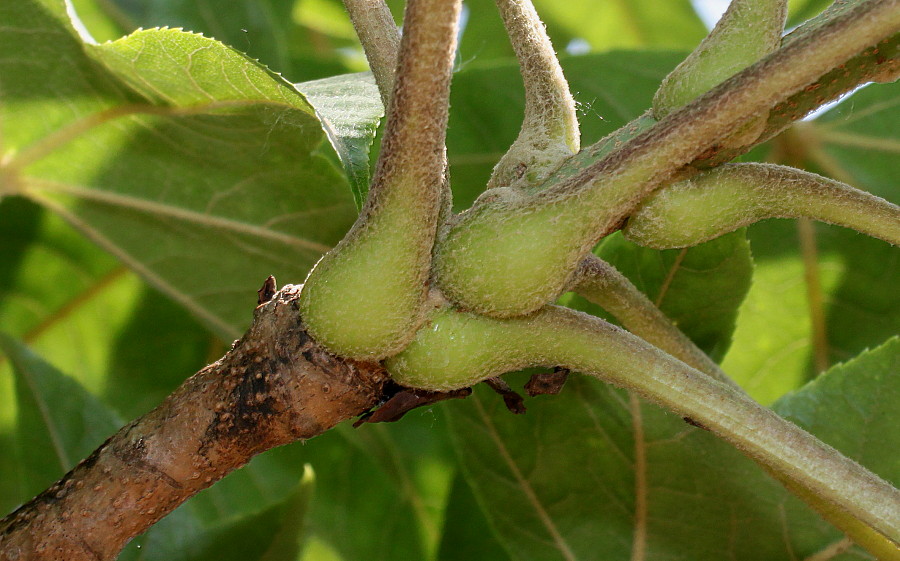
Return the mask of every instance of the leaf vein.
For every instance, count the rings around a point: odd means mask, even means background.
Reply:
[[[192,210],[175,207],[126,195],[46,180],[29,178],[24,186],[26,190],[63,193],[87,200],[91,200],[160,216],[174,218],[211,228],[221,229],[275,241],[314,252],[323,253],[331,249],[330,246],[250,224],[226,218],[207,215]]]
[[[577,561],[576,557],[562,536],[532,487],[521,471],[504,444],[492,422],[479,401],[473,400],[486,429],[502,458],[513,475],[519,488],[523,493],[552,539],[555,546],[567,561]]]

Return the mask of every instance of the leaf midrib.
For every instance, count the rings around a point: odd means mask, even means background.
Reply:
[[[19,170],[45,157],[94,128],[120,118],[139,115],[178,117],[211,114],[222,110],[261,106],[270,106],[287,110],[298,111],[309,114],[303,107],[288,103],[271,100],[248,99],[244,100],[223,100],[176,107],[145,104],[121,104],[83,116],[54,131],[49,133],[31,145],[24,147],[15,155],[2,163],[2,167],[8,170]]]
[[[550,535],[557,549],[567,561],[578,561],[576,557],[562,536],[559,530],[528,481],[523,475],[496,430],[491,419],[478,399],[474,399],[473,402],[489,434],[504,462],[509,469],[526,498],[531,505],[543,525]]]
[[[24,182],[23,190],[25,194],[45,192],[67,194],[86,200],[94,201],[139,211],[153,215],[170,217],[211,228],[225,230],[240,234],[250,235],[319,253],[324,253],[330,250],[331,246],[312,241],[251,224],[160,203],[127,195],[44,179],[28,178]],[[46,199],[42,197],[36,199],[40,204]]]
[[[242,330],[236,328],[222,318],[196,302],[192,296],[183,292],[152,271],[141,262],[99,231],[70,211],[63,205],[39,193],[30,193],[30,199],[57,214],[88,238],[113,255],[129,268],[136,272],[161,291],[169,296],[186,309],[218,330],[218,334],[227,339],[235,339],[241,336]]]

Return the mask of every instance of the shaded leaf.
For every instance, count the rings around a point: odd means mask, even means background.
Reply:
[[[768,403],[816,376],[813,355],[825,356],[830,364],[849,359],[868,347],[876,346],[900,331],[900,297],[895,288],[900,269],[900,257],[891,245],[845,229],[819,224],[815,225],[816,266],[804,265],[796,226],[793,221],[774,220],[756,224],[748,230],[757,266],[753,288],[740,312],[733,351],[726,357],[723,367],[761,402]],[[900,198],[895,179],[900,173],[900,164],[894,148],[900,117],[896,102],[897,84],[876,84],[861,89],[816,120],[799,124],[786,134],[807,167],[897,202]],[[806,275],[813,273],[822,289],[821,305],[813,315]],[[822,317],[824,341],[814,342],[813,317]]]
[[[328,482],[324,482],[325,474],[319,471],[322,491],[313,508],[313,531],[350,561],[357,559],[432,559],[439,544],[446,502],[452,478],[452,451],[446,430],[445,403],[408,413],[400,423],[368,425],[353,430],[347,423],[338,427],[338,435],[328,435],[330,442],[314,440],[306,447],[319,447],[312,464],[328,471]],[[380,530],[370,531],[373,523]]]
[[[655,407],[630,398],[627,393],[582,377],[572,379],[559,396],[530,400],[528,416],[512,417],[499,410],[503,407],[480,391],[473,400],[452,404],[451,425],[466,477],[512,559],[629,559],[638,547],[646,559],[804,559],[842,540],[842,536],[739,452],[707,432]],[[774,408],[892,482],[900,478],[895,454],[899,411],[894,406],[900,386],[896,371],[900,342],[896,341],[828,372],[824,376],[778,403]],[[854,547],[834,560],[871,559]]]
[[[291,447],[317,470],[317,492],[311,506],[310,517],[310,532],[319,539],[328,544],[346,560],[363,559],[384,560],[425,558],[424,545],[418,529],[420,524],[414,504],[416,499],[407,474],[398,478],[394,472],[395,468],[386,466],[373,457],[372,450],[354,434],[345,434],[353,429],[344,424],[335,431],[313,440],[301,449]],[[374,524],[378,531],[370,531]]]
[[[57,217],[43,211],[28,201],[10,198],[0,202],[0,218],[22,211],[22,215],[10,221],[11,230],[0,227],[1,243],[21,254],[11,284],[0,291],[0,321],[9,334],[21,339],[54,366],[63,370],[91,390],[98,391],[103,387],[109,373],[118,329],[127,322],[142,290],[142,283],[132,274],[67,226]],[[36,229],[33,235],[19,239],[14,228],[21,223],[21,217],[34,216]],[[4,358],[0,358],[0,379],[10,376],[10,369]],[[0,404],[4,401],[13,394],[0,394]],[[12,409],[2,407],[0,417]]]
[[[16,444],[13,433],[5,431],[0,431],[0,449],[10,451],[9,453],[0,454],[0,493],[0,513],[4,514],[11,512],[30,498],[23,486],[24,482],[23,467],[18,456],[15,452]]]
[[[123,424],[121,419],[73,380],[67,377],[32,353],[9,335],[0,333],[0,347],[12,365],[15,373],[18,416],[16,427],[16,444],[25,481],[23,487],[25,494],[20,500],[35,495],[50,485],[90,453]]]
[[[834,247],[842,264],[842,275],[835,284],[828,299],[825,320],[829,356],[832,363],[848,360],[868,347],[872,347],[900,332],[900,293],[895,289],[900,273],[900,252],[888,244],[839,228],[820,228],[818,239],[824,248]]]
[[[618,397],[602,386],[588,386],[580,377],[569,381],[561,394],[548,399],[528,401],[528,414],[514,417],[507,414],[494,397],[479,390],[473,398],[456,404],[450,411],[451,427],[464,472],[491,523],[512,559],[537,559],[622,558],[623,545],[629,544],[634,505],[631,463],[630,421],[626,412],[617,402]]]
[[[126,419],[135,418],[152,409],[192,374],[223,355],[228,345],[210,333],[182,308],[151,287],[142,286],[126,320],[119,329],[109,334],[115,336],[109,343],[110,358],[107,364],[101,397]]]
[[[749,228],[748,232],[755,260],[754,280],[746,299],[740,308],[731,350],[722,363],[723,369],[757,400],[764,404],[769,404],[788,391],[801,387],[810,378],[811,350],[811,326],[803,262],[796,254],[799,245],[795,224],[791,221],[772,221]],[[827,278],[821,278],[829,290],[835,281],[834,261],[829,258],[828,262],[821,262],[820,271],[827,272]]]
[[[446,510],[446,519],[444,524],[438,560],[443,561],[486,559],[493,561],[506,561],[511,559],[495,536],[476,499],[469,485],[461,475],[457,475],[453,482]]]
[[[0,201],[0,253],[11,258],[0,260],[0,323],[9,334],[22,340],[45,360],[103,398],[105,402],[125,418],[133,418],[157,404],[189,375],[208,363],[223,346],[214,342],[213,337],[181,308],[141,282],[137,277],[58,218],[25,199],[12,197]],[[13,393],[0,391],[0,425],[13,422],[15,408]],[[0,383],[11,385],[11,371],[5,357],[0,356]]]
[[[815,377],[813,331],[805,264],[796,254],[799,250],[798,232],[794,221],[777,220],[759,224],[748,229],[756,265],[753,284],[739,312],[733,347],[723,362],[723,369],[738,381],[757,399],[767,404]],[[885,243],[842,228],[816,224],[818,256],[815,268],[823,293],[823,314],[827,348],[823,350],[831,364],[850,359],[865,348],[877,345],[898,332],[900,325],[900,298],[893,288],[900,273],[900,259],[895,248]]]
[[[0,262],[0,322],[11,336],[23,337],[30,333],[45,329],[56,313],[107,275],[114,274],[118,267],[115,259],[94,247],[90,242],[74,232],[60,220],[26,199],[9,197],[0,201],[0,250],[4,257]]]

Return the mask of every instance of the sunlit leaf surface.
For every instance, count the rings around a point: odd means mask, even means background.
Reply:
[[[7,78],[2,85],[4,126],[15,133],[4,136],[6,150],[13,150],[11,187],[52,210],[193,313],[225,338],[233,338],[247,325],[254,302],[254,288],[271,273],[284,282],[300,282],[310,267],[344,232],[355,215],[349,189],[311,106],[291,85],[244,56],[210,39],[174,30],[147,30],[108,44],[83,45],[66,26],[60,4],[54,17],[38,6],[16,10],[0,41]],[[42,99],[43,109],[22,97]],[[51,79],[34,80],[41,71]],[[57,36],[48,43],[41,34]]]

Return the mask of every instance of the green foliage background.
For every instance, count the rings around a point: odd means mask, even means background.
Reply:
[[[314,261],[348,229],[365,188],[381,111],[371,79],[361,75],[330,77],[364,70],[365,62],[338,0],[149,0],[74,0],[74,6],[96,43],[71,23],[64,0],[22,0],[0,4],[0,327],[0,509],[6,513],[46,487],[125,422],[151,408],[190,374],[219,357],[250,321],[256,289],[270,273],[282,283],[300,283]],[[216,560],[506,559],[517,560],[629,559],[637,504],[646,504],[646,559],[804,559],[840,540],[840,535],[733,449],[671,414],[592,380],[575,378],[559,397],[528,399],[528,415],[513,418],[490,392],[412,413],[399,424],[338,428],[321,437],[265,454],[192,500],[125,549],[121,559]],[[894,247],[836,227],[814,226],[815,257],[801,247],[794,221],[770,221],[683,252],[646,250],[613,235],[595,250],[628,276],[753,395],[895,484],[899,482],[899,396],[900,256]],[[585,145],[596,140],[644,111],[659,81],[706,32],[688,1],[534,1],[556,46],[587,45],[589,53],[562,60],[579,107]],[[453,84],[449,152],[456,208],[465,208],[482,190],[492,166],[518,133],[523,89],[492,1],[471,0]],[[868,86],[792,135],[806,167],[897,201],[899,93],[897,84]],[[825,1],[792,2],[792,22],[817,14]],[[747,158],[778,159],[778,151],[763,145]],[[852,547],[833,560],[869,559]],[[835,366],[817,377],[814,356]],[[570,294],[565,303],[602,314]],[[811,286],[823,295],[810,303]]]

